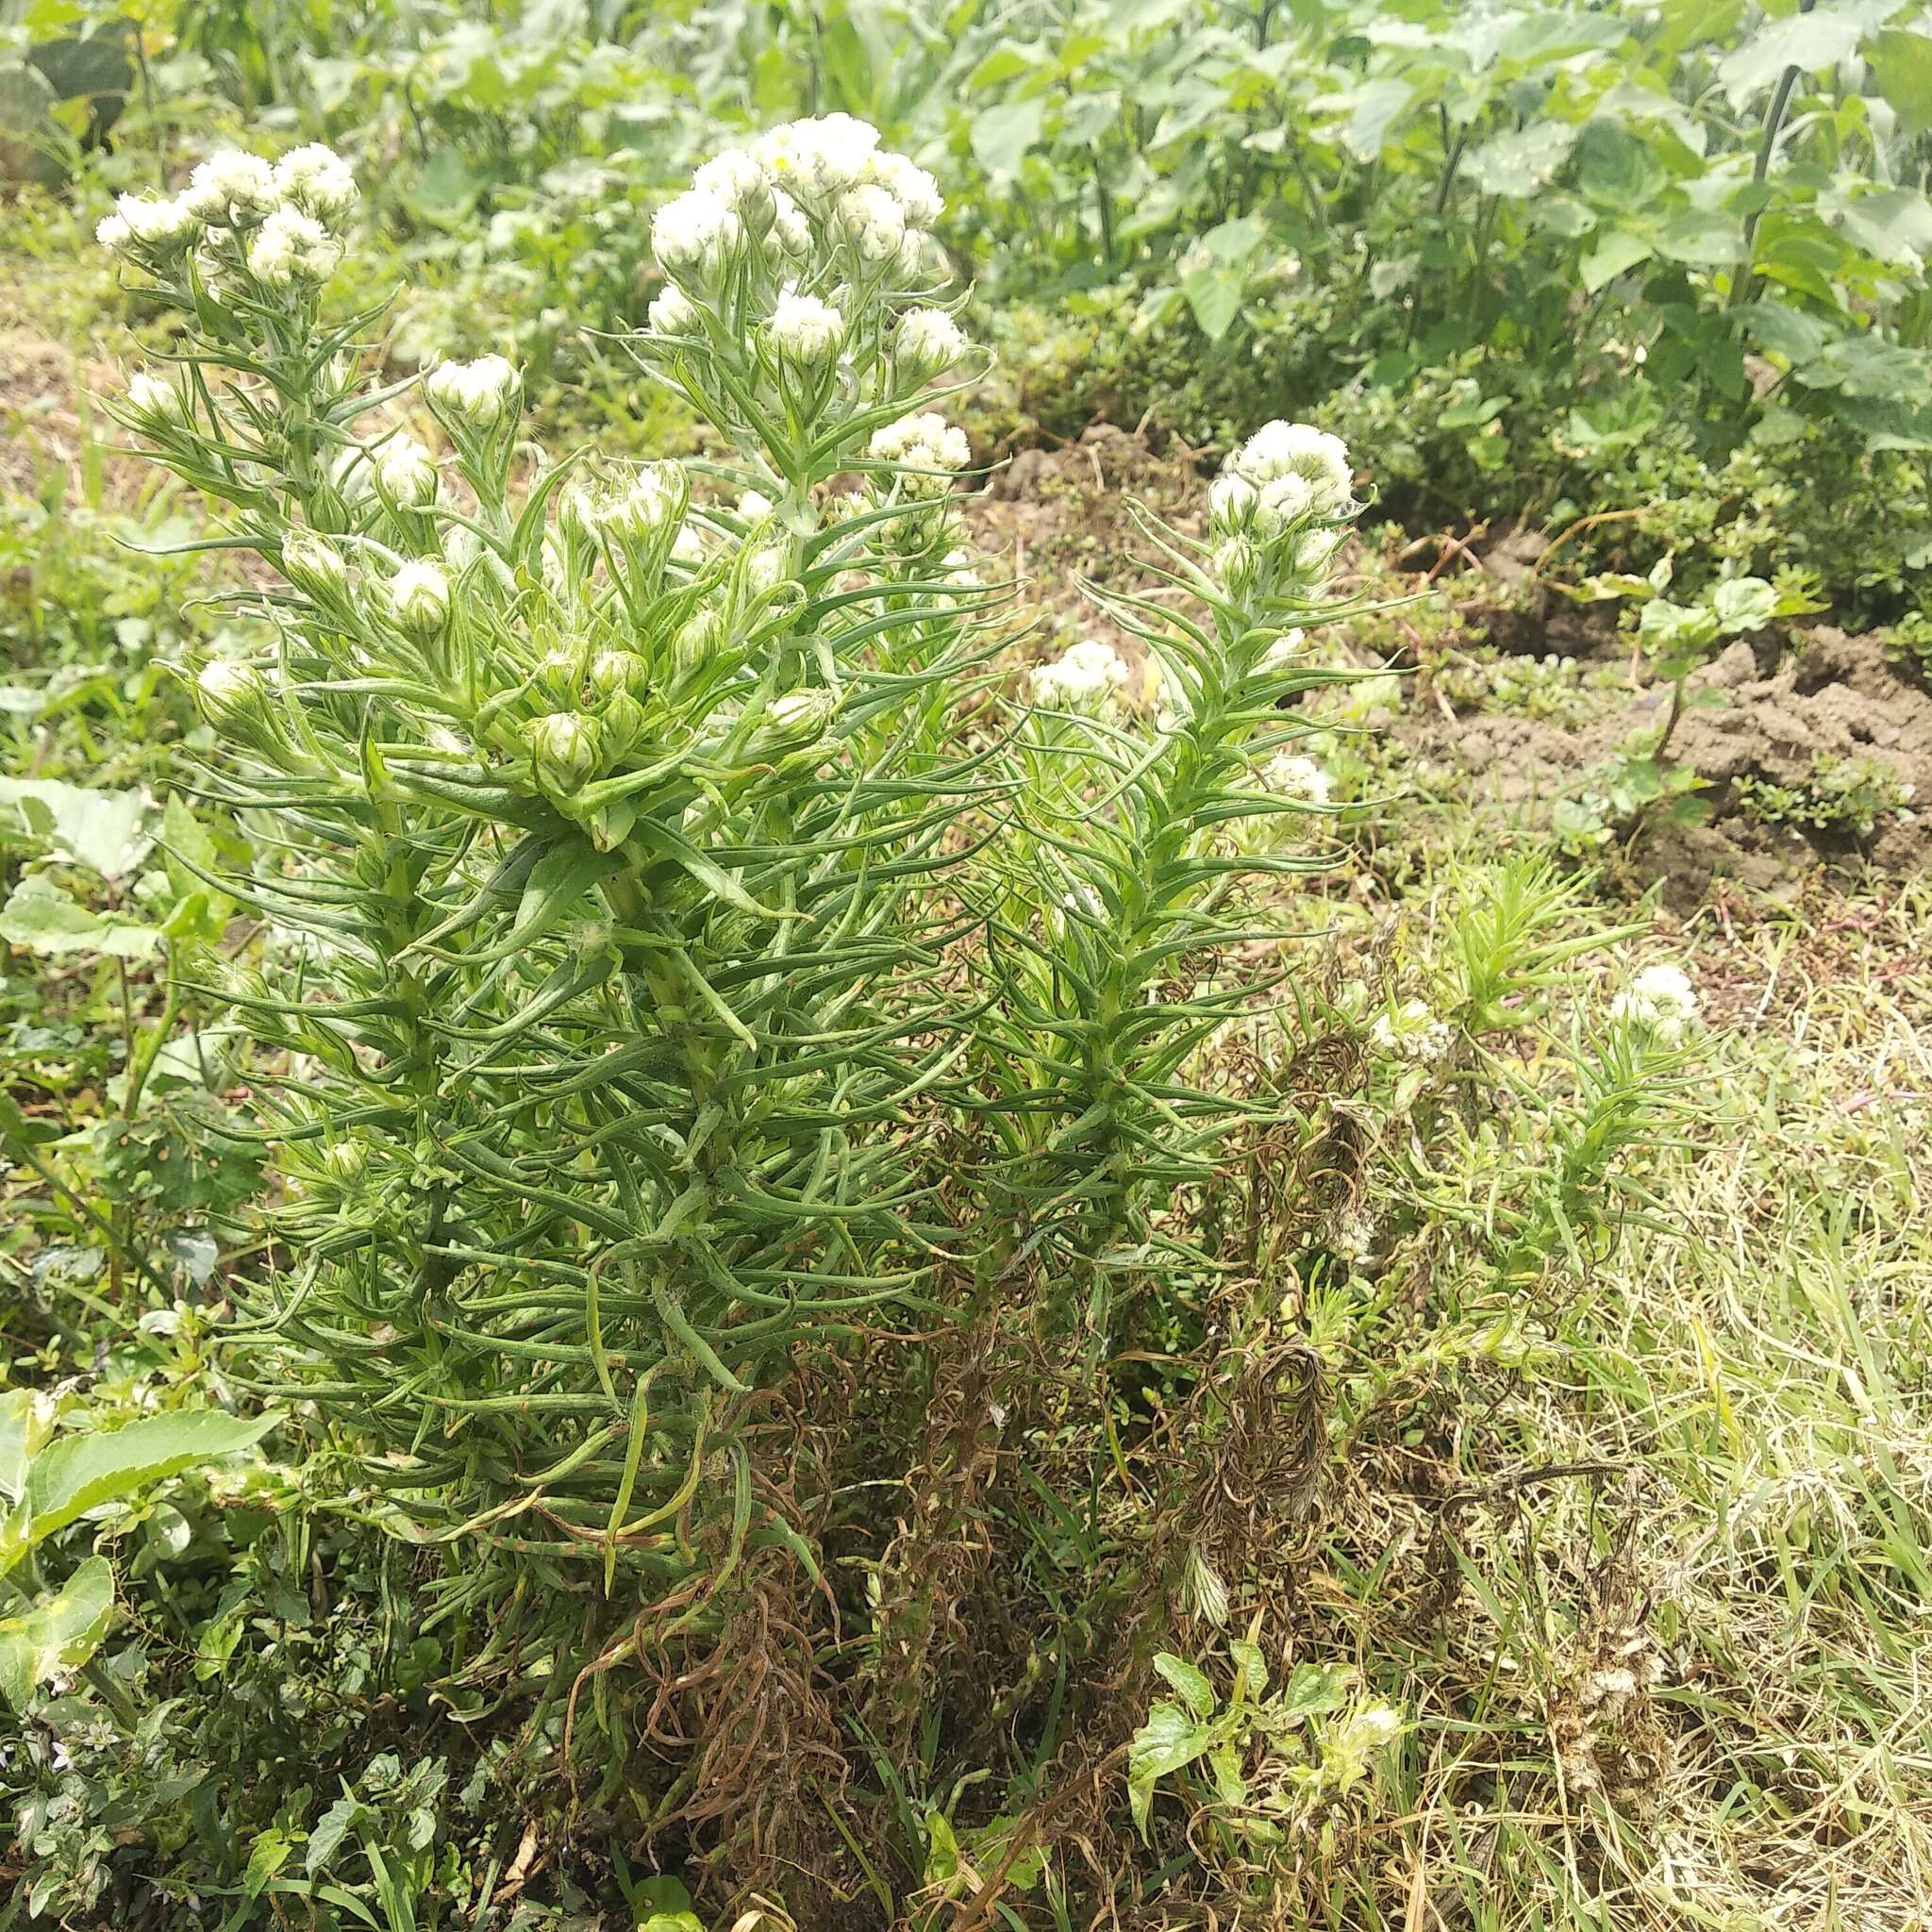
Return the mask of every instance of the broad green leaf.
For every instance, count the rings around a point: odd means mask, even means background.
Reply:
[[[1389,134],[1415,100],[1415,90],[1405,79],[1386,78],[1370,82],[1345,95],[1331,98],[1330,104],[1352,109],[1344,134],[1345,143],[1357,159],[1366,162],[1377,158]]]
[[[23,1710],[35,1690],[58,1671],[77,1669],[91,1657],[107,1632],[114,1603],[113,1572],[106,1557],[91,1557],[80,1564],[60,1589],[20,1615],[0,1619],[0,1691],[17,1710]]]
[[[34,1389],[15,1389],[0,1393],[0,1494],[9,1505],[18,1501],[24,1492],[27,1473],[32,1460],[52,1435],[56,1410],[52,1398]]]
[[[41,874],[23,878],[0,911],[0,940],[47,958],[84,954],[127,958],[149,957],[159,946],[161,935],[158,927],[121,915],[97,913],[80,905],[56,883]]]
[[[279,1419],[275,1413],[246,1418],[209,1409],[169,1413],[142,1419],[110,1432],[61,1435],[42,1450],[30,1465],[24,1499],[28,1515],[29,1543],[38,1543],[96,1507],[218,1457],[235,1453],[257,1442]]]
[[[1041,140],[1044,119],[1044,101],[1037,98],[1008,102],[985,109],[974,116],[971,137],[974,156],[994,179],[1008,179],[1018,174],[1027,151]]]
[[[1197,1717],[1205,1720],[1213,1714],[1217,1700],[1210,1679],[1191,1662],[1162,1651],[1153,1657],[1154,1669],[1182,1697]]]
[[[1155,1788],[1160,1778],[1194,1761],[1215,1741],[1213,1732],[1178,1705],[1162,1700],[1152,1705],[1146,1723],[1136,1732],[1128,1747],[1127,1776],[1131,1816],[1145,1840]]]
[[[1915,28],[1901,26],[1884,28],[1865,44],[1864,55],[1881,94],[1897,114],[1901,132],[1910,139],[1932,127],[1932,35]]]
[[[1735,311],[1740,317],[1747,334],[1761,350],[1783,357],[1794,366],[1805,365],[1819,355],[1831,336],[1829,325],[1807,311],[1772,300],[1759,300]]]
[[[1767,580],[1753,575],[1723,580],[1715,588],[1711,599],[1720,627],[1726,633],[1761,629],[1776,613],[1778,595]]]
[[[1643,136],[1616,121],[1598,116],[1584,126],[1575,142],[1577,190],[1588,201],[1617,216],[1626,216],[1653,201],[1670,181],[1670,174]]]
[[[1683,605],[1665,598],[1656,598],[1645,604],[1640,616],[1639,635],[1646,648],[1654,652],[1674,652],[1698,648],[1713,640],[1719,632],[1716,613],[1707,607]]]
[[[1744,105],[1753,95],[1774,86],[1788,66],[1815,74],[1834,67],[1857,51],[1863,29],[1863,22],[1847,13],[1822,9],[1770,22],[1724,57],[1717,68],[1717,77],[1736,107]]]
[[[1531,195],[1548,185],[1569,155],[1577,139],[1578,129],[1559,122],[1542,121],[1492,139],[1473,150],[1464,163],[1464,172],[1485,194],[1517,197]]]
[[[141,827],[149,806],[145,794],[132,791],[100,791],[54,780],[0,779],[0,811],[11,811],[33,836],[45,842],[52,855],[83,866],[111,880],[125,875],[140,865],[153,842]]]
[[[1656,251],[1666,258],[1695,267],[1705,268],[1735,264],[1744,259],[1744,246],[1741,224],[1729,214],[1717,210],[1690,209],[1674,216],[1661,225],[1655,236]]]
[[[1193,269],[1182,277],[1180,286],[1199,327],[1210,341],[1219,341],[1230,328],[1240,313],[1248,277],[1244,270],[1220,266]]]
[[[1278,1719],[1298,1722],[1338,1710],[1345,1701],[1351,1677],[1345,1669],[1304,1663],[1295,1667],[1271,1707]]]
[[[1582,258],[1579,270],[1585,291],[1593,294],[1619,275],[1651,258],[1654,253],[1652,242],[1642,237],[1624,229],[1613,229],[1605,234]]]

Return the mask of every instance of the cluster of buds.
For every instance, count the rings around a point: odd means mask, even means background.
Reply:
[[[252,292],[258,297],[319,289],[342,259],[344,228],[359,194],[349,166],[328,147],[312,143],[294,150],[275,163],[241,151],[224,151],[198,164],[182,192],[167,197],[123,194],[96,230],[97,239],[125,261],[167,284],[183,284],[191,273],[206,290],[219,293]]]
[[[1041,709],[1099,717],[1110,709],[1129,677],[1128,666],[1119,654],[1105,641],[1090,639],[1075,643],[1055,660],[1035,668],[1030,676],[1030,694],[1034,706]]]
[[[1326,564],[1339,540],[1340,527],[1354,512],[1353,474],[1346,447],[1339,438],[1307,425],[1276,421],[1267,424],[1229,457],[1208,493],[1216,571],[1236,594],[1291,592],[1310,583]]]

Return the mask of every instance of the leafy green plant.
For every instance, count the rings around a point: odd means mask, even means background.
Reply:
[[[1737,790],[1745,809],[1764,823],[1803,825],[1816,831],[1846,831],[1859,838],[1870,838],[1884,815],[1905,809],[1910,801],[1910,791],[1890,766],[1871,758],[1834,758],[1818,757],[1805,780],[1790,786],[1748,774],[1738,778]]]

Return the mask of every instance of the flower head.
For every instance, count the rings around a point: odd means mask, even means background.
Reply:
[[[1661,963],[1641,969],[1616,996],[1611,1005],[1611,1016],[1648,1032],[1665,1048],[1677,1048],[1696,1024],[1699,1006],[1697,994],[1688,976],[1674,964]]]
[[[1353,474],[1345,445],[1340,438],[1310,425],[1277,420],[1265,425],[1227,459],[1223,475],[1233,474],[1252,486],[1259,497],[1269,485],[1291,475],[1307,485],[1307,513],[1327,519],[1345,513],[1352,500]]]
[[[331,149],[323,143],[309,143],[292,150],[275,164],[271,180],[279,196],[301,211],[326,222],[339,222],[357,205],[360,193],[350,166]]]
[[[850,190],[841,197],[836,208],[840,225],[862,260],[872,265],[895,260],[908,230],[904,211],[896,198],[884,187],[867,184]]]
[[[658,208],[652,225],[652,245],[658,259],[668,274],[708,283],[720,277],[742,240],[743,226],[736,208],[713,193],[691,190]]]
[[[805,368],[825,365],[837,357],[844,340],[844,320],[839,309],[814,296],[787,292],[779,296],[766,327],[769,343],[779,358]]]
[[[194,167],[188,187],[180,198],[183,206],[199,221],[218,225],[245,226],[260,221],[280,206],[282,197],[270,164],[261,158],[237,150],[224,150]]]
[[[874,461],[893,465],[899,472],[899,481],[908,496],[936,498],[948,494],[952,477],[971,462],[971,446],[964,433],[933,411],[906,416],[874,433],[868,450]]]
[[[431,503],[437,494],[438,475],[436,465],[428,450],[418,440],[405,431],[390,437],[373,454],[374,481],[377,491],[391,508],[420,508]]]
[[[1306,756],[1283,752],[1272,758],[1262,771],[1261,777],[1264,787],[1274,794],[1324,807],[1332,795],[1332,783],[1327,774],[1317,761]]]
[[[425,386],[430,400],[447,415],[482,429],[491,428],[516,410],[522,401],[523,384],[520,371],[505,358],[492,354],[466,362],[444,362],[430,374]]]
[[[752,153],[775,184],[805,208],[823,214],[842,193],[867,180],[880,139],[876,128],[841,111],[822,118],[799,120],[775,127],[754,143]]]
[[[552,713],[536,719],[529,727],[528,741],[539,774],[552,790],[566,794],[575,792],[596,769],[601,758],[601,737],[596,720],[573,711]]]
[[[902,315],[893,335],[892,353],[901,372],[913,383],[924,382],[945,372],[965,356],[970,343],[951,315],[940,308],[919,307]]]
[[[245,257],[248,269],[257,279],[272,287],[320,283],[332,274],[342,258],[342,244],[316,218],[286,206],[274,208],[250,239]]]
[[[1030,679],[1032,703],[1041,708],[1095,715],[1103,711],[1128,680],[1128,666],[1116,651],[1101,641],[1090,639],[1075,643],[1053,662],[1034,668]]]
[[[684,292],[674,284],[668,286],[653,298],[647,308],[647,320],[652,330],[658,334],[668,336],[691,336],[702,333],[702,318],[698,308]]]
[[[440,565],[425,560],[411,560],[400,566],[390,585],[391,607],[398,626],[412,638],[425,641],[441,633],[449,617],[450,591],[447,575]]]
[[[189,398],[179,386],[147,371],[141,371],[130,379],[124,405],[126,414],[144,429],[154,431],[187,421],[189,413]]]
[[[266,691],[260,673],[250,665],[225,660],[212,660],[204,666],[196,678],[196,692],[205,715],[216,725],[231,724],[260,707]]]
[[[1377,1051],[1389,1057],[1425,1063],[1441,1058],[1448,1051],[1453,1040],[1451,1026],[1436,1018],[1426,1001],[1412,998],[1395,1009],[1379,1014],[1370,1028],[1371,1041]]]
[[[117,197],[115,213],[106,218],[96,228],[96,241],[119,253],[151,258],[175,256],[184,251],[200,233],[201,224],[180,196],[159,199],[125,193]]]
[[[345,589],[347,580],[346,567],[341,552],[325,538],[302,531],[293,531],[281,543],[281,569],[291,583],[309,596],[320,599],[333,596]]]

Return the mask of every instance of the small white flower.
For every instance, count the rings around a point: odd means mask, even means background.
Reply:
[[[1128,667],[1116,651],[1101,641],[1089,639],[1075,643],[1055,661],[1034,668],[1030,679],[1031,700],[1039,708],[1095,715],[1105,710],[1128,679]]]
[[[914,383],[926,381],[949,369],[968,353],[969,341],[952,316],[941,308],[922,308],[908,311],[898,322],[893,338],[893,355],[901,370]]]
[[[751,155],[740,150],[726,150],[696,169],[691,180],[692,192],[710,196],[735,211],[753,233],[761,234],[770,225],[774,214],[774,185],[768,173]]]
[[[1297,799],[1319,806],[1328,805],[1332,792],[1332,783],[1328,774],[1316,760],[1302,755],[1281,752],[1272,758],[1261,774],[1262,783],[1269,791],[1283,797]]]
[[[372,453],[375,488],[391,508],[421,508],[433,501],[437,493],[438,476],[436,465],[427,448],[408,432],[397,432]]]
[[[1353,1263],[1360,1263],[1370,1257],[1378,1231],[1378,1220],[1371,1209],[1364,1204],[1350,1204],[1338,1209],[1331,1218],[1327,1235],[1327,1244],[1337,1255]]]
[[[890,191],[873,184],[851,189],[838,200],[838,221],[863,261],[876,265],[895,259],[907,231],[903,208]]]
[[[1224,469],[1209,488],[1210,519],[1217,529],[1229,531],[1241,529],[1252,516],[1258,495],[1257,489],[1246,477],[1229,469]]]
[[[185,422],[189,414],[189,401],[186,393],[178,385],[143,370],[130,379],[124,405],[125,410],[142,427],[154,430]]]
[[[1305,476],[1291,472],[1271,480],[1260,489],[1253,514],[1253,524],[1257,534],[1264,541],[1272,541],[1313,513],[1315,502],[1314,492]]]
[[[788,558],[783,544],[765,543],[750,548],[743,558],[744,581],[747,591],[754,597],[765,595],[786,578]]]
[[[280,196],[304,212],[327,222],[339,222],[358,203],[359,192],[351,167],[330,148],[321,143],[310,143],[292,150],[276,162],[273,171],[273,185]]]
[[[702,317],[695,304],[676,285],[669,285],[652,300],[647,308],[647,320],[654,333],[669,336],[694,336],[702,333]]]
[[[844,338],[844,320],[839,309],[815,297],[789,292],[780,295],[766,327],[768,341],[778,357],[806,368],[821,366],[837,358]]]
[[[943,203],[937,181],[930,173],[898,153],[881,152],[874,155],[866,177],[891,192],[900,206],[907,225],[928,230],[937,225],[943,211]]]
[[[687,520],[679,527],[669,553],[672,561],[695,569],[702,565],[704,560],[704,547],[702,531],[694,521]]]
[[[739,516],[749,524],[755,524],[771,516],[775,508],[773,500],[757,489],[748,489],[741,493],[736,507]]]
[[[391,607],[399,627],[415,639],[425,641],[439,635],[449,618],[450,590],[447,577],[441,566],[425,560],[411,560],[400,566],[390,585]]]
[[[492,354],[466,362],[444,362],[430,374],[425,386],[430,400],[448,414],[479,428],[491,428],[520,406],[523,391],[522,374],[506,358]]]
[[[719,278],[742,240],[742,224],[735,208],[713,194],[691,191],[661,206],[652,223],[652,243],[657,258],[669,274],[680,274],[708,282]]]
[[[773,129],[754,143],[752,153],[775,184],[808,209],[822,212],[843,192],[865,180],[872,169],[879,138],[877,128],[841,112],[821,118],[795,121]]]
[[[318,220],[291,207],[281,207],[272,211],[248,242],[245,258],[249,272],[260,281],[273,287],[286,287],[295,283],[319,283],[332,274],[341,259],[343,246]]]
[[[689,488],[680,465],[668,461],[643,464],[626,475],[602,482],[591,480],[573,485],[565,494],[563,513],[587,531],[603,532],[618,540],[648,541],[683,517]]]
[[[971,462],[971,446],[963,432],[934,412],[924,412],[900,419],[874,433],[868,448],[874,460],[893,465],[900,471],[900,483],[908,495],[931,498],[943,497],[950,490],[952,477]]]
[[[180,197],[158,198],[123,193],[117,197],[116,211],[96,228],[96,239],[120,252],[133,252],[150,256],[168,256],[181,253],[200,233],[201,224]]]
[[[1352,502],[1353,474],[1345,444],[1339,438],[1309,425],[1276,420],[1263,426],[1228,458],[1223,474],[1232,473],[1252,484],[1258,493],[1267,485],[1288,475],[1299,476],[1308,485],[1310,513],[1320,517],[1340,516]]]
[[[1446,1023],[1437,1020],[1425,1000],[1410,999],[1393,1011],[1379,1014],[1370,1028],[1371,1043],[1384,1056],[1426,1063],[1441,1058],[1452,1045],[1452,1030]]]
[[[233,149],[216,154],[195,167],[181,200],[186,208],[199,221],[223,225],[247,225],[267,216],[280,205],[281,198],[270,163],[258,157]]]
[[[1700,1001],[1689,977],[1674,964],[1662,963],[1641,969],[1616,996],[1611,1005],[1611,1017],[1648,1030],[1665,1048],[1676,1048],[1696,1024]]]
[[[774,192],[774,214],[771,239],[782,254],[800,260],[809,254],[811,246],[811,226],[795,201],[781,190]]]

